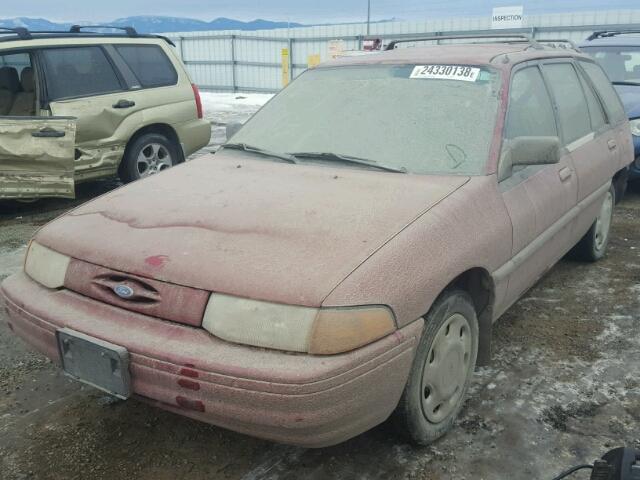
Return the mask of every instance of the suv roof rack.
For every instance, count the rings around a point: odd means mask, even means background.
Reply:
[[[78,25],[74,25],[70,27],[69,33],[83,33],[82,30],[91,28],[92,30],[97,28],[102,29],[111,29],[120,30],[125,32],[127,36],[134,37],[139,36],[137,32],[133,27],[129,26],[121,27],[106,25],[92,25],[84,26]],[[88,33],[98,33],[96,32],[85,32]]]
[[[12,28],[6,27],[0,27],[0,42],[23,40],[28,40],[36,38],[63,38],[92,37],[121,38],[124,36],[135,38],[156,38],[161,39],[173,46],[175,46],[174,42],[166,36],[151,34],[140,34],[131,26],[120,27],[105,25],[94,25],[86,26],[74,25],[67,31],[31,31],[23,27],[16,27]],[[124,33],[101,33],[93,31],[82,31],[85,29],[113,29],[122,31]],[[5,34],[8,38],[2,38]]]
[[[590,35],[587,39],[589,42],[598,38],[603,38],[612,37],[625,34],[633,34],[635,33],[640,34],[640,30],[636,29],[632,29],[628,30],[609,30],[597,31]]]
[[[504,43],[526,43],[535,48],[543,48],[538,41],[525,34],[508,34],[498,33],[496,34],[461,35],[440,35],[436,36],[420,37],[401,39],[391,41],[387,46],[385,50],[391,50],[395,49],[396,45],[400,43],[409,43],[419,41],[455,40],[482,40],[511,39]]]

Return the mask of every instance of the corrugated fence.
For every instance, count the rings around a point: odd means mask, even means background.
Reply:
[[[319,55],[322,61],[329,59],[329,42],[340,39],[346,51],[360,49],[365,38],[366,24],[345,24],[247,32],[233,31],[172,33],[165,35],[173,40],[194,81],[204,90],[224,92],[277,92],[283,85],[282,50],[287,49],[289,54],[287,62],[289,80],[306,70],[310,55]],[[396,38],[418,36],[440,36],[455,34],[526,33],[537,39],[562,38],[580,42],[595,30],[640,28],[640,10],[616,10],[612,11],[586,12],[525,16],[525,29],[490,30],[491,17],[448,18],[409,22],[388,22],[371,24],[370,36],[389,41]]]

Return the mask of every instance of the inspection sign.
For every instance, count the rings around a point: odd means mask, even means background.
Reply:
[[[523,6],[509,6],[505,7],[493,7],[491,27],[493,29],[520,28],[524,27]]]

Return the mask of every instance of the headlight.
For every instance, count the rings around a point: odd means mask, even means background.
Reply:
[[[340,308],[312,308],[271,303],[218,294],[212,294],[204,314],[202,327],[219,338],[232,342],[273,349],[314,354],[333,354],[349,351],[372,342],[387,335],[395,330],[395,321],[392,313],[388,308],[379,306]]]
[[[630,123],[631,131],[632,135],[640,137],[640,117],[639,119],[635,119],[630,121]]]
[[[70,257],[63,255],[33,241],[32,241],[28,248],[25,260],[24,269],[27,275],[37,282],[49,288],[59,288],[63,286],[66,273],[70,261]]]

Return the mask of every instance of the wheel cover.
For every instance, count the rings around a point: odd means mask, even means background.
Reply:
[[[595,231],[595,247],[597,251],[601,251],[606,244],[609,234],[612,216],[613,206],[613,195],[608,191],[602,205],[601,210],[596,220]]]
[[[136,160],[136,169],[140,178],[146,177],[173,166],[173,161],[171,155],[168,150],[164,145],[157,143],[151,143],[144,146],[140,151]]]
[[[470,366],[472,351],[472,335],[469,323],[463,315],[455,313],[446,320],[436,334],[427,356],[423,371],[421,389],[422,410],[425,416],[431,423],[438,423],[444,420],[454,412],[463,393]]]

